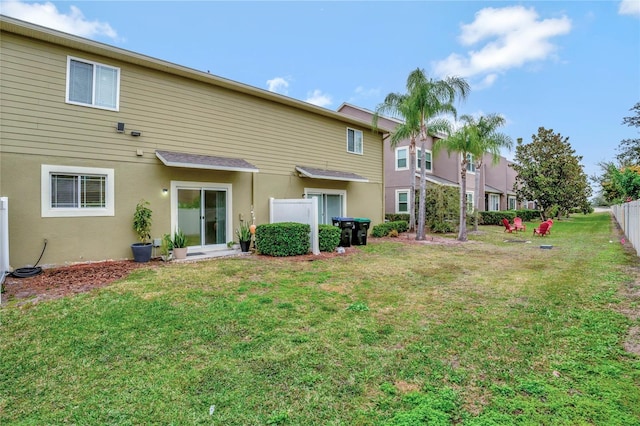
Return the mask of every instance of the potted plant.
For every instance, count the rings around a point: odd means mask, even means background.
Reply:
[[[250,247],[251,237],[250,227],[246,222],[241,222],[240,226],[236,230],[235,232],[240,244],[242,252],[248,252]]]
[[[185,259],[187,255],[187,238],[183,231],[179,228],[178,227],[174,233],[172,244],[173,250],[173,257],[176,259]]]
[[[152,211],[149,207],[149,202],[142,199],[137,205],[133,217],[133,228],[140,242],[132,244],[131,246],[135,262],[147,262],[150,260],[152,252],[152,244],[148,240],[151,236],[150,234],[152,222]]]

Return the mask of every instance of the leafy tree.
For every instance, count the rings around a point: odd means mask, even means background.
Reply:
[[[612,162],[604,162],[599,164],[603,171],[603,175],[592,179],[601,185],[602,191],[602,195],[607,202],[611,204],[618,204],[624,202],[629,199],[640,199],[640,166],[634,166],[618,167]]]
[[[421,164],[426,164],[426,149],[425,145],[428,135],[434,135],[441,132],[448,132],[451,128],[451,124],[445,119],[436,117],[441,114],[451,113],[455,115],[456,111],[453,104],[457,96],[465,98],[470,90],[468,84],[464,79],[456,77],[449,77],[443,80],[435,80],[428,78],[422,69],[416,69],[409,74],[406,84],[407,94],[392,93],[386,96],[384,102],[377,107],[373,119],[374,127],[377,126],[378,114],[390,113],[403,119],[403,123],[398,126],[392,133],[391,140],[392,147],[402,140],[407,138],[411,141],[409,146],[410,176],[409,206],[410,218],[410,229],[414,229],[415,219],[415,192],[416,138],[420,137],[423,157]],[[419,215],[416,239],[421,240],[425,238],[424,230],[425,226],[426,170],[422,167],[420,176]]]
[[[540,127],[537,135],[532,135],[532,142],[527,144],[518,139],[513,167],[517,174],[514,190],[519,199],[536,200],[541,216],[544,221],[551,211],[568,212],[572,209],[579,208],[585,213],[589,211],[588,198],[591,194],[591,190],[581,164],[582,156],[577,156],[568,141],[568,137],[563,138],[559,133],[553,133],[553,130]]]
[[[640,165],[640,139],[637,138],[633,139],[626,139],[622,140],[618,148],[619,153],[617,156],[617,160],[623,165]],[[623,117],[623,124],[635,127],[640,127],[640,102],[637,102],[629,111],[635,111],[636,116]]]
[[[474,214],[474,231],[478,231],[478,216],[481,205],[479,192],[480,186],[482,167],[484,159],[484,154],[487,153],[491,155],[493,164],[498,163],[500,158],[500,149],[503,147],[510,149],[513,144],[512,140],[509,136],[497,131],[497,129],[505,124],[506,120],[502,116],[495,114],[489,114],[476,119],[469,115],[464,115],[460,117],[462,122],[469,126],[475,127],[478,139],[477,144],[482,153],[474,157],[476,170],[475,175],[475,182],[474,199],[476,203]]]

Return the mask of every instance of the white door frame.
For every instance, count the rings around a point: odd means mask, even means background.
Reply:
[[[171,180],[171,236],[177,227],[178,217],[178,197],[177,195],[178,189],[198,189],[226,191],[227,196],[226,205],[226,232],[227,240],[231,241],[234,239],[233,230],[232,199],[232,184],[207,182],[189,181],[175,181]],[[188,251],[197,251],[198,249],[226,248],[226,242],[223,244],[218,244],[202,246],[190,246]]]

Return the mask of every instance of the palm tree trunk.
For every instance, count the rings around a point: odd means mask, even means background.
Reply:
[[[426,150],[425,141],[426,140],[422,139],[421,148],[421,156],[420,187],[419,199],[418,222],[418,226],[416,236],[416,240],[425,240],[425,213],[426,207],[425,203],[426,197],[426,169],[425,165],[426,157]]]
[[[460,195],[460,213],[459,228],[459,232],[457,240],[463,242],[467,241],[466,214],[467,209],[466,208],[466,159],[462,164],[461,176]],[[462,156],[466,158],[466,154]]]
[[[480,188],[482,164],[482,160],[476,165],[475,178],[474,201],[475,201],[474,218],[474,226],[473,231],[476,232],[478,231],[478,219],[480,207],[481,206],[480,201]]]
[[[415,212],[415,185],[416,153],[416,149],[415,138],[412,137],[410,142],[409,151],[409,162],[410,180],[409,203],[409,213],[410,217],[409,224],[409,232],[415,232],[415,225],[416,221]]]

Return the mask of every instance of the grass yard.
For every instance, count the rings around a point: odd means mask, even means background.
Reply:
[[[125,280],[83,295],[33,304],[9,304],[1,308],[0,425],[80,424],[85,425],[199,424],[246,425],[640,425],[640,357],[623,349],[629,330],[640,330],[640,275],[638,258],[623,246],[608,214],[592,214],[554,222],[551,236],[531,238],[534,223],[527,224],[527,234],[506,234],[500,226],[485,227],[466,244],[407,244],[391,241],[371,241],[351,256],[307,262],[251,256],[138,270]],[[552,244],[552,250],[541,249],[539,244]],[[531,243],[509,241],[527,238]]]

